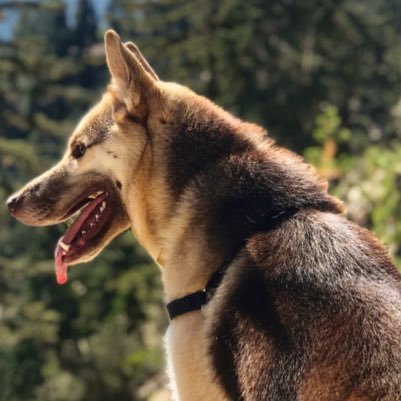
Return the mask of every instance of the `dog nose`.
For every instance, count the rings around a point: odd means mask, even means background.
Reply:
[[[18,205],[20,202],[21,197],[17,196],[12,196],[10,197],[9,197],[6,203],[7,203],[8,211],[9,209],[10,213],[15,213],[17,209]]]

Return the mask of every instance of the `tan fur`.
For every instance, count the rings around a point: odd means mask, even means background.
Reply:
[[[207,345],[206,341],[207,339],[204,322],[205,318],[201,311],[189,313],[185,316],[179,317],[172,322],[169,327],[165,337],[165,342],[167,349],[170,384],[175,400],[186,401],[226,401],[227,399],[219,385],[216,382],[215,374],[211,369],[211,363],[205,351]]]

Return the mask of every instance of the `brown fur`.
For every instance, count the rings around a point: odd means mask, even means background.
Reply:
[[[298,156],[275,145],[260,127],[239,120],[204,98],[181,86],[161,81],[134,44],[122,44],[115,32],[110,31],[105,35],[107,62],[113,79],[107,94],[79,125],[61,162],[54,169],[28,184],[9,202],[14,216],[29,224],[54,224],[61,221],[66,208],[77,200],[79,193],[102,183],[111,192],[116,211],[106,231],[92,245],[87,255],[73,263],[92,258],[116,235],[128,226],[161,268],[167,301],[204,288],[213,271],[235,254],[215,295],[206,308],[180,316],[171,322],[167,340],[176,398],[182,401],[214,400],[273,401],[401,401],[401,278],[375,236],[345,219],[341,203],[327,193],[327,184]],[[76,143],[84,143],[87,148],[82,158],[74,158],[72,149]]]

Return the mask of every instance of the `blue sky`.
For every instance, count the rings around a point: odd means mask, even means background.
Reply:
[[[8,10],[1,14],[0,25],[0,40],[9,40],[12,36],[13,27],[16,21],[18,16],[18,12],[14,10]],[[105,22],[101,20],[103,20],[107,6],[111,0],[90,0],[94,7],[100,21]],[[77,5],[79,0],[64,0],[67,6],[67,14],[68,22],[72,24],[75,14]],[[5,2],[10,0],[0,0],[0,5]],[[18,0],[13,1],[18,2]]]

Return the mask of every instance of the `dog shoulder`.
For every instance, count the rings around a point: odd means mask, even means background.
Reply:
[[[209,348],[213,362],[222,382],[233,399],[277,399],[294,399],[298,393],[311,400],[311,394],[322,394],[322,400],[330,400],[335,385],[339,394],[346,394],[347,388],[355,388],[366,396],[384,391],[395,394],[401,382],[401,377],[392,367],[396,366],[401,369],[401,347],[396,334],[401,328],[400,280],[384,251],[374,238],[339,215],[308,210],[303,210],[269,232],[254,235],[231,266],[209,309]],[[372,377],[375,367],[380,366],[380,377]],[[369,358],[361,348],[361,344],[370,349]],[[235,382],[231,381],[233,374],[239,379]],[[385,382],[390,383],[387,389],[382,388]],[[321,377],[327,377],[323,386]],[[323,387],[316,389],[316,383]]]

